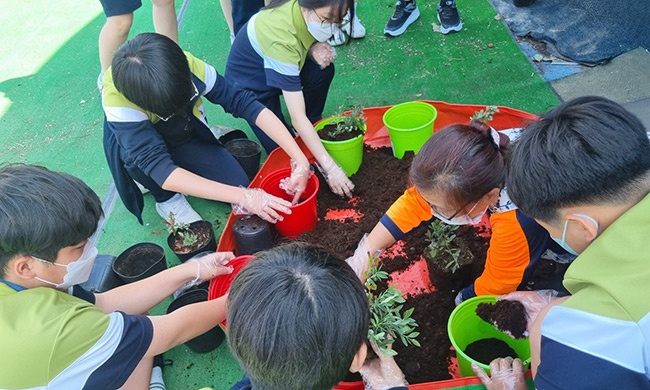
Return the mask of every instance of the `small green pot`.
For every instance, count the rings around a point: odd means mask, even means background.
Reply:
[[[363,134],[354,138],[343,141],[333,141],[321,140],[324,147],[337,164],[343,169],[348,177],[357,172],[362,162],[363,156]],[[334,117],[330,117],[323,119],[317,123],[316,123],[314,127],[316,131],[319,131],[327,125],[336,123]],[[366,127],[364,124],[363,129],[365,134]]]
[[[471,298],[463,302],[452,311],[448,321],[448,335],[455,350],[461,375],[464,377],[475,375],[471,367],[472,362],[476,364],[490,374],[489,366],[473,359],[464,352],[468,345],[476,341],[484,339],[493,338],[504,341],[514,350],[522,361],[525,369],[529,368],[531,352],[528,338],[522,339],[513,339],[505,333],[498,330],[494,325],[484,321],[476,313],[476,307],[481,303],[493,303],[497,300],[495,296],[491,295],[489,296],[479,296]]]
[[[417,101],[400,103],[392,107],[385,112],[383,118],[384,125],[387,127],[390,138],[394,156],[399,159],[402,159],[406,151],[413,151],[416,155],[422,146],[430,137],[433,133],[433,128],[435,120],[437,116],[437,111],[434,106],[428,103]]]

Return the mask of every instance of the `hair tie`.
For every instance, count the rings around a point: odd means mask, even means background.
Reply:
[[[497,149],[497,151],[500,147],[500,135],[494,128],[490,127],[490,133],[493,141]]]

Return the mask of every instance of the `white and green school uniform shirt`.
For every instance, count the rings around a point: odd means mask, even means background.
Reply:
[[[650,194],[620,217],[611,225],[574,261],[565,274],[564,285],[572,295],[567,301],[550,309],[542,324],[541,361],[535,380],[536,389],[650,389],[650,242]]]
[[[302,89],[300,78],[300,71],[305,63],[309,48],[317,41],[309,32],[297,0],[291,0],[279,7],[263,10],[252,17],[247,24],[245,34],[246,39],[237,39],[231,49],[227,64],[225,75],[245,88],[254,92],[260,100],[279,93],[279,90],[292,91],[298,91]]]
[[[149,348],[153,334],[152,322],[145,316],[131,316],[117,311],[107,316],[91,303],[54,289],[45,287],[29,289],[12,288],[9,284],[0,281],[0,389],[43,389],[62,390],[85,389],[117,389],[123,385]]]

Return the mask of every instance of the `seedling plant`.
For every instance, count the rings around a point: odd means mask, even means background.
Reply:
[[[448,254],[450,259],[445,265],[445,269],[449,269],[454,274],[460,267],[459,261],[460,255],[460,249],[451,247],[452,242],[456,237],[456,230],[458,229],[458,225],[454,225],[446,224],[436,218],[431,224],[426,234],[426,241],[429,243],[426,249],[431,259],[434,259],[443,254]]]
[[[493,120],[494,115],[499,112],[499,110],[497,106],[486,106],[486,108],[476,112],[475,113],[474,115],[470,117],[470,120],[479,120],[485,123],[489,122],[489,121]]]
[[[338,107],[333,117],[335,126],[334,129],[328,132],[329,137],[334,138],[339,135],[353,131],[357,129],[362,129],[366,122],[362,106],[358,105],[354,105],[349,114],[345,115],[342,105]]]
[[[173,212],[170,212],[169,217],[169,221],[165,221],[161,222],[166,226],[168,233],[181,238],[183,248],[184,247],[189,247],[197,243],[198,239],[198,236],[189,230],[189,224],[185,223],[180,223],[175,220],[175,216]]]
[[[392,285],[382,292],[377,292],[377,284],[388,278],[388,274],[382,270],[377,259],[369,256],[371,265],[368,271],[365,286],[370,308],[370,323],[368,337],[379,348],[380,352],[388,356],[393,356],[398,353],[389,347],[394,341],[399,339],[405,346],[412,345],[420,347],[420,343],[416,339],[420,333],[416,331],[418,324],[411,316],[415,308],[410,308],[402,313],[402,309],[405,302],[402,292]]]

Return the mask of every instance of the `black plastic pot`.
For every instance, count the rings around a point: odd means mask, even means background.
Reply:
[[[146,242],[136,244],[130,247],[120,254],[115,260],[112,265],[113,270],[125,283],[129,283],[144,279],[166,269],[167,265],[163,248],[155,243]]]
[[[201,220],[200,221],[196,221],[189,224],[188,230],[195,232],[204,229],[209,235],[208,241],[203,245],[187,253],[177,253],[174,248],[174,242],[176,241],[176,237],[173,233],[168,236],[167,242],[170,249],[174,252],[181,262],[184,262],[198,254],[204,252],[215,252],[217,248],[217,244],[212,224],[209,221]]]
[[[243,168],[250,180],[253,180],[259,170],[260,159],[262,147],[254,141],[247,139],[243,139],[235,139],[228,142],[223,146],[233,155]]]
[[[206,353],[215,349],[224,341],[225,337],[224,332],[219,325],[218,325],[205,333],[187,341],[185,344],[189,348],[196,353]],[[186,290],[180,295],[168,306],[167,311],[168,314],[186,305],[207,301],[208,299],[208,290],[199,288]]]
[[[89,279],[85,282],[81,284],[81,287],[88,291],[95,293],[101,293],[122,285],[125,283],[115,272],[112,267],[116,257],[111,255],[98,255],[93,266]]]
[[[237,256],[246,255],[251,255],[256,253],[273,247],[273,241],[269,223],[257,216],[253,215],[245,215],[238,218],[233,225],[233,230],[235,241],[235,252]]]
[[[513,4],[518,7],[525,7],[531,5],[536,1],[534,0],[513,0]]]

